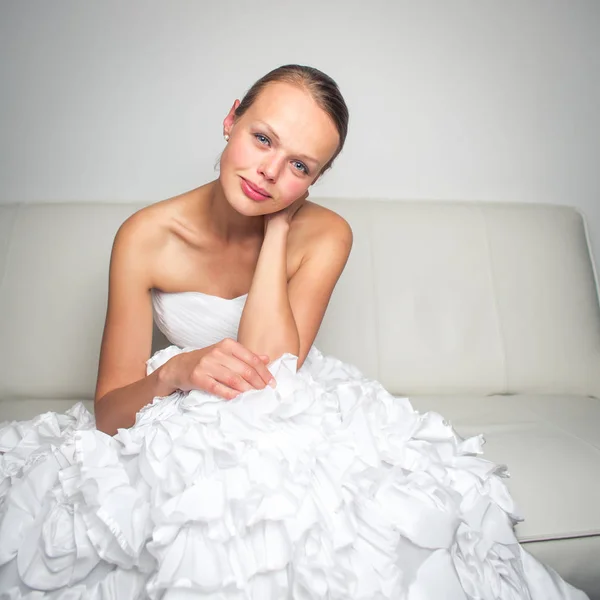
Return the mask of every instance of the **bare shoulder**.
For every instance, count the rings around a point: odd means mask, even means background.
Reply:
[[[115,247],[126,247],[129,251],[138,253],[150,258],[156,255],[181,228],[193,203],[197,190],[191,190],[190,192],[157,202],[142,208],[131,215],[120,226],[115,237]]]
[[[338,248],[340,253],[348,255],[352,246],[353,237],[352,230],[348,222],[339,214],[323,206],[307,201],[292,222],[292,227],[290,233],[292,242],[298,249],[302,248],[303,254],[320,250],[325,246]]]

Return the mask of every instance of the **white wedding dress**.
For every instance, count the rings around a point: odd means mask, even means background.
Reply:
[[[588,598],[522,549],[514,536],[515,507],[503,481],[504,469],[480,457],[482,437],[462,440],[438,413],[417,414],[407,399],[394,397],[353,367],[313,349],[297,374],[295,357],[286,355],[269,366],[277,380],[277,388],[249,392],[227,402],[200,391],[157,398],[137,414],[136,424],[112,437],[95,430],[93,416],[79,403],[64,414],[46,413],[26,422],[3,423],[0,436],[0,599],[180,599],[241,600],[323,599],[405,600],[522,599],[543,600]],[[157,323],[173,345],[148,360],[148,373],[180,351],[208,346],[226,337],[235,337],[246,296],[229,300],[194,292],[171,294],[154,291],[153,299]]]

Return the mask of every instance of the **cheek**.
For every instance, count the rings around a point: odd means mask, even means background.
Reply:
[[[228,145],[223,156],[226,166],[231,166],[235,168],[246,168],[252,164],[256,159],[256,150],[251,143],[247,143],[240,139],[232,140]]]
[[[310,183],[308,179],[299,178],[291,174],[285,176],[280,189],[281,191],[281,202],[287,206],[305,194]]]

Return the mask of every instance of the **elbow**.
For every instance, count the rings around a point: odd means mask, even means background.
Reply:
[[[97,416],[96,417],[96,429],[101,432],[111,436],[115,434],[112,432],[110,430],[109,424],[104,421],[105,420]]]
[[[305,362],[306,356],[300,357],[299,355],[298,357],[296,369],[299,370]]]
[[[107,412],[101,400],[95,400],[94,404],[95,424],[97,430],[108,435],[112,436],[116,433],[116,429],[114,429],[111,425],[108,418]]]
[[[271,337],[263,340],[257,340],[255,344],[247,345],[240,339],[240,342],[258,355],[265,355],[269,357],[269,361],[272,362],[280,358],[285,354],[291,354],[299,358],[300,350],[300,343],[297,336],[289,336],[278,339]]]
[[[297,370],[299,370],[303,365],[310,351],[311,347],[312,346],[307,346],[309,347],[301,347],[299,350],[298,354],[296,356],[298,357],[297,364]]]
[[[271,348],[271,352],[265,352],[266,355],[269,356],[270,362],[272,362],[280,358],[286,354],[290,354],[296,357],[299,357],[299,345],[282,345]]]
[[[118,432],[119,425],[115,413],[114,404],[111,400],[111,391],[99,398],[97,396],[94,401],[94,412],[96,429],[101,432],[112,437]]]

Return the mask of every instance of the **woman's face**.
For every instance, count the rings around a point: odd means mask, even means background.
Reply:
[[[317,178],[322,169],[334,155],[339,142],[339,137],[333,121],[316,103],[308,92],[294,85],[279,82],[269,84],[265,87],[241,118],[236,119],[234,112],[240,102],[235,103],[224,122],[224,133],[230,136],[220,162],[220,181],[226,197],[235,210],[247,216],[255,216],[273,213],[283,209],[305,194],[308,188]]]

